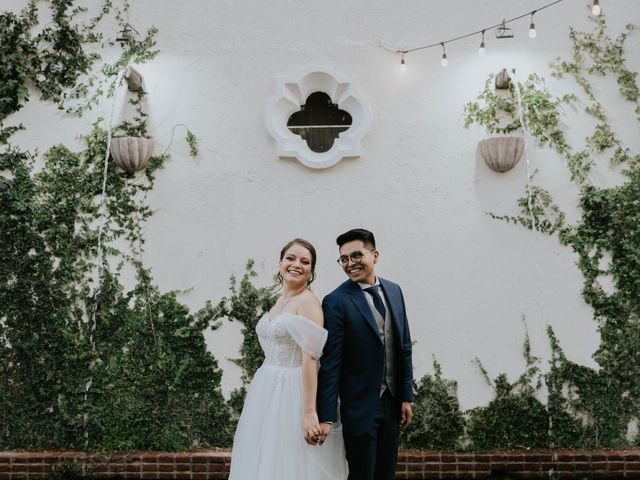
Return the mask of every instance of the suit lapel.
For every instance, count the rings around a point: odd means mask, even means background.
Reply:
[[[368,303],[364,296],[365,295],[358,284],[350,281],[351,285],[348,291],[351,300],[365,319],[367,324],[372,328],[379,341],[382,342],[377,324],[376,323]]]
[[[401,299],[396,291],[397,289],[393,288],[387,281],[379,277],[378,277],[381,287],[384,292],[391,315],[391,318],[397,334],[397,338],[402,338],[403,332],[403,323],[401,319],[399,310],[402,303]]]

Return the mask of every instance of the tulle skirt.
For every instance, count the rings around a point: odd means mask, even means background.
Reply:
[[[231,471],[229,480],[345,480],[348,476],[341,427],[336,423],[331,433],[322,446],[311,446],[306,443],[303,436],[303,392],[300,368],[286,368],[263,364],[256,373],[249,387],[240,419],[235,434],[232,456]]]

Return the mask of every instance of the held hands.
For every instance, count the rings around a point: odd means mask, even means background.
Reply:
[[[328,436],[332,429],[332,424],[330,423],[322,423],[320,424],[321,432],[321,436],[320,440],[319,445],[322,445],[326,440]]]
[[[314,409],[314,411],[305,412],[304,419],[304,425],[303,430],[306,443],[310,445],[320,445],[322,438],[322,430],[318,418],[317,414]]]
[[[411,424],[413,415],[412,414],[412,408],[410,402],[402,402],[401,409],[401,416],[400,425],[403,430],[406,430],[409,425]]]

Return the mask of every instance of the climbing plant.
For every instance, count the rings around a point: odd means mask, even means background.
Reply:
[[[435,359],[433,363],[434,375],[428,374],[414,384],[413,420],[410,428],[402,432],[402,443],[406,448],[415,449],[442,450],[451,450],[463,448],[463,436],[465,424],[465,419],[459,407],[457,396],[457,385],[455,381],[442,378],[442,372],[440,364]]]
[[[248,260],[245,271],[239,283],[235,276],[231,276],[231,296],[221,299],[217,307],[218,318],[241,323],[243,340],[240,350],[240,358],[232,360],[242,369],[242,386],[231,392],[230,404],[236,416],[240,415],[246,393],[246,387],[263,361],[264,357],[255,328],[259,320],[275,303],[277,296],[274,286],[256,287],[251,280],[258,274],[253,270],[254,260]]]
[[[84,137],[85,147],[77,152],[59,144],[48,149],[42,158],[11,144],[11,134],[25,126],[0,127],[0,374],[0,448],[153,449],[177,449],[208,445],[227,445],[231,438],[230,412],[220,390],[221,370],[204,344],[203,329],[218,327],[220,312],[209,303],[195,313],[179,302],[176,292],[160,293],[141,257],[144,248],[143,225],[151,214],[144,195],[152,189],[156,173],[168,158],[164,155],[154,156],[142,175],[122,172],[110,161],[105,171],[105,151],[109,133],[125,132],[147,137],[146,116],[140,106],[135,117],[107,132],[98,120]],[[105,15],[113,14],[120,25],[124,24],[122,11],[114,8],[110,0],[105,1],[99,13],[83,26],[75,18],[85,8],[70,0],[52,0],[47,2],[31,2],[19,15],[4,11],[0,16],[0,76],[0,122],[7,120],[28,101],[33,89],[40,91],[42,100],[52,100],[69,113],[80,113],[97,102],[101,94],[112,94],[122,78],[123,69],[132,62],[142,63],[154,57],[154,28],[141,41],[128,41],[116,63],[89,71],[99,57],[87,52],[88,45],[105,40],[95,29]],[[37,35],[30,33],[36,28],[41,4],[46,3],[54,20]],[[120,278],[125,267],[137,275],[134,287],[127,291]],[[93,92],[78,79],[86,74]],[[143,93],[132,99],[136,107],[142,103]],[[72,109],[68,102],[74,98],[79,103]],[[43,68],[47,76],[38,77]]]
[[[572,102],[578,98],[573,95],[554,100],[540,79],[531,76],[525,84],[512,82],[514,119],[519,108],[526,132],[532,137],[550,146],[565,159],[573,180],[580,188],[578,202],[580,219],[572,225],[547,189],[530,183],[525,196],[518,201],[522,213],[515,216],[491,214],[494,218],[510,221],[557,237],[562,244],[571,248],[578,256],[578,266],[584,278],[582,293],[585,302],[592,307],[602,342],[593,356],[599,367],[594,369],[576,364],[565,356],[553,331],[548,329],[553,355],[545,379],[548,390],[549,441],[551,446],[599,446],[620,447],[628,444],[627,430],[630,423],[640,419],[640,267],[640,156],[625,145],[610,124],[607,112],[591,84],[593,76],[614,76],[619,87],[620,97],[631,103],[640,121],[640,89],[637,82],[637,73],[628,70],[625,57],[625,42],[638,27],[630,24],[615,40],[607,33],[605,17],[596,17],[594,32],[586,33],[569,30],[574,52],[569,60],[556,60],[552,66],[554,75],[560,79],[572,77],[580,87],[586,100],[583,112],[595,120],[594,130],[585,139],[584,148],[577,150],[567,144],[564,131],[559,122],[561,102]],[[467,125],[478,123],[492,132],[497,131],[491,116],[496,105],[488,84],[479,98],[482,103],[473,102],[467,105]],[[620,169],[625,178],[619,186],[603,188],[594,185],[589,174],[602,157],[608,158],[609,167]],[[522,96],[521,108],[515,103],[517,94]],[[613,288],[603,286],[608,279]],[[513,123],[520,128],[519,119]],[[532,103],[526,98],[537,98]]]

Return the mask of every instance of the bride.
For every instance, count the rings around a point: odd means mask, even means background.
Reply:
[[[347,471],[344,448],[340,425],[336,424],[325,442],[321,444],[321,431],[316,410],[317,375],[318,361],[328,334],[323,327],[323,315],[320,302],[308,288],[315,277],[316,250],[307,240],[295,239],[285,245],[280,253],[278,280],[282,285],[282,293],[271,310],[259,320],[256,330],[266,358],[251,382],[235,434],[229,480],[343,480],[347,478]]]

